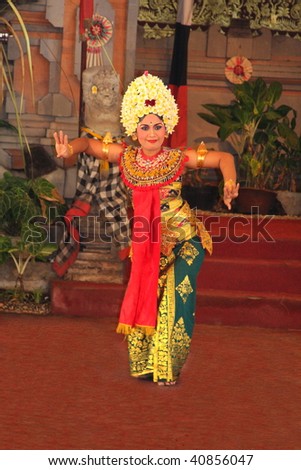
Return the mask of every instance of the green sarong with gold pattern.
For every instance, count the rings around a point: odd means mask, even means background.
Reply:
[[[159,282],[158,283],[158,309],[156,329],[154,335],[147,335],[144,330],[136,327],[127,335],[129,356],[130,372],[133,377],[151,377],[154,382],[163,381],[173,381],[177,380],[189,353],[195,320],[197,276],[203,261],[206,249],[211,253],[212,245],[211,238],[203,226],[196,218],[186,202],[181,197],[181,183],[177,181],[163,188],[161,192],[161,202],[162,232]]]

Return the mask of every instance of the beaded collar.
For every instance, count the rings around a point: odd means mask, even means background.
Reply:
[[[132,146],[128,146],[122,155],[121,160],[121,174],[124,181],[127,186],[133,189],[146,190],[152,188],[158,188],[177,179],[183,171],[184,163],[183,153],[179,149],[174,150],[164,147],[161,152],[152,159],[148,159],[143,156],[142,150]]]

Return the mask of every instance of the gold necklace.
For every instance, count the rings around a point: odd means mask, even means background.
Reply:
[[[184,164],[183,155],[180,150],[172,150],[164,147],[154,160],[147,160],[143,159],[141,150],[131,146],[127,147],[121,158],[121,168],[123,179],[128,186],[132,188],[141,188],[159,187],[167,183],[175,180],[182,172]]]

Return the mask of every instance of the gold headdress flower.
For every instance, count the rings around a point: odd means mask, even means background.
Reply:
[[[121,121],[125,129],[127,135],[131,135],[136,132],[137,126],[140,120],[146,115],[151,114],[155,114],[162,118],[168,134],[172,133],[179,119],[178,114],[178,108],[174,98],[171,92],[159,77],[154,76],[145,71],[142,76],[138,77],[130,83],[124,95],[121,107]]]

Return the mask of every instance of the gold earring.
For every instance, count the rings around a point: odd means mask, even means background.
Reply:
[[[132,140],[135,141],[137,140],[137,136],[134,132],[134,134],[132,134]]]

